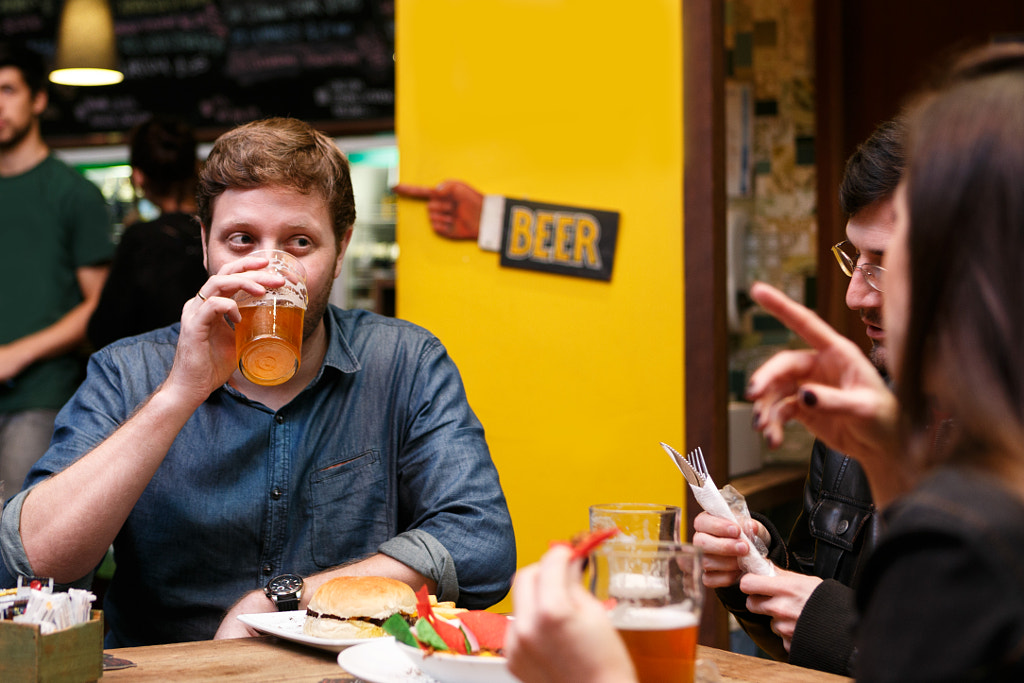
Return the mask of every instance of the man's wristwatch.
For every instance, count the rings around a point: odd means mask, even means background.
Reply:
[[[304,583],[300,576],[293,574],[283,574],[273,578],[266,584],[264,591],[268,598],[274,602],[279,611],[290,611],[298,609]]]

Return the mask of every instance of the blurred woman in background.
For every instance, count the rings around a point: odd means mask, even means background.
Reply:
[[[133,183],[139,194],[160,213],[155,219],[130,225],[123,234],[101,298],[88,326],[88,338],[96,350],[115,340],[168,325],[180,320],[182,307],[206,280],[199,223],[194,217],[197,171],[196,140],[192,130],[186,123],[173,117],[155,116],[136,127],[130,135],[130,159]]]

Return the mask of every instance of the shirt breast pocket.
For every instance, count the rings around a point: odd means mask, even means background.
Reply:
[[[327,568],[372,554],[381,543],[393,535],[394,522],[388,504],[388,478],[385,464],[377,450],[368,450],[353,456],[346,457],[321,465],[310,476],[310,497],[312,504],[312,557],[317,566]]]
[[[847,551],[853,550],[863,529],[871,514],[871,507],[827,492],[822,492],[821,496],[811,512],[809,522],[810,533],[814,538]]]

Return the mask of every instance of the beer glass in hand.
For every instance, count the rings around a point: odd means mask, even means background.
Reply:
[[[308,299],[305,270],[299,261],[289,253],[275,250],[254,251],[249,255],[268,258],[270,262],[264,270],[276,271],[285,277],[286,281],[282,287],[269,290],[261,297],[254,297],[241,291],[235,296],[242,319],[235,327],[236,351],[240,370],[246,378],[256,384],[271,386],[283,383],[293,376],[300,366],[304,315]]]
[[[591,557],[591,589],[595,596],[609,604],[609,617],[625,643],[636,670],[640,683],[694,683],[697,636],[704,594],[701,572],[701,551],[694,546],[670,541],[637,541],[617,542],[613,539],[595,551]]]

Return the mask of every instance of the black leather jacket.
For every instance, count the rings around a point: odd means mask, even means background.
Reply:
[[[785,651],[780,637],[771,630],[769,618],[746,610],[746,597],[737,586],[717,590],[718,596],[755,642],[774,658],[802,666],[843,675],[852,675],[855,657],[853,629],[857,618],[853,592],[868,556],[878,542],[881,519],[875,508],[865,473],[856,461],[815,441],[804,491],[803,508],[787,544],[769,519],[756,513],[751,515],[765,525],[772,537],[768,556],[779,567],[824,579],[808,600],[798,620],[789,653]]]

